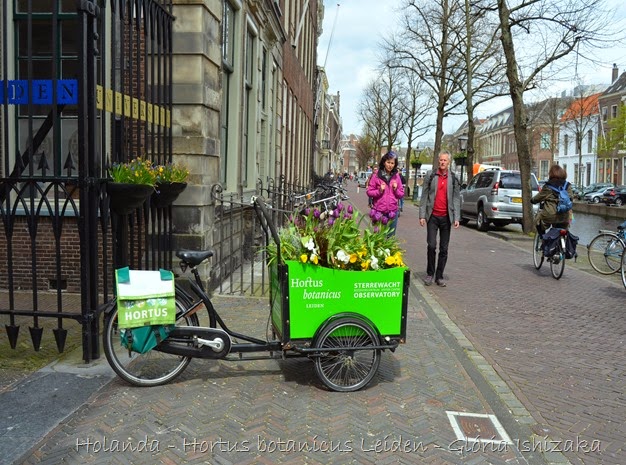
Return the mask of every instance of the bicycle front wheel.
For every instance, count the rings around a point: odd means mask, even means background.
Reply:
[[[544,258],[543,251],[541,245],[541,235],[537,232],[534,239],[533,244],[533,261],[534,265],[537,270],[541,268]]]
[[[191,357],[173,355],[161,352],[156,348],[142,354],[128,351],[126,347],[122,345],[122,337],[124,329],[118,328],[118,310],[117,305],[105,319],[103,337],[103,350],[110,365],[117,375],[125,381],[133,385],[144,387],[155,386],[168,383],[182,373],[191,361]],[[198,316],[194,314],[184,318],[177,318],[176,326],[199,326]],[[183,303],[177,296],[176,303],[176,311],[179,316],[185,308]]]
[[[619,271],[621,267],[622,256],[624,249],[624,244],[620,238],[615,234],[611,233],[600,233],[591,241],[588,247],[588,258],[591,265],[598,273],[608,275]]]
[[[626,288],[626,252],[624,252],[623,254],[622,252],[621,267],[621,272],[622,282],[625,288]]]

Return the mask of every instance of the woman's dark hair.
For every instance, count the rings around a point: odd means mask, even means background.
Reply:
[[[555,165],[552,165],[549,171],[549,179],[560,179],[565,180],[567,177],[567,173],[565,169],[561,166],[557,164],[553,164]]]
[[[386,171],[385,170],[385,162],[390,159],[394,159],[394,166],[392,170],[392,172],[396,170],[398,165],[398,158],[396,153],[392,151],[385,153],[381,159],[379,163],[379,169],[382,172]]]

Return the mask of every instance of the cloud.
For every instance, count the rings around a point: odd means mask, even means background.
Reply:
[[[358,105],[365,88],[375,75],[376,69],[380,62],[381,44],[384,37],[398,25],[400,12],[396,11],[402,2],[395,0],[347,0],[339,2],[324,0],[323,33],[318,44],[318,64],[325,67],[329,85],[329,92],[334,94],[340,91],[341,99],[340,115],[342,119],[344,133],[361,133],[361,124],[357,115]],[[592,56],[594,63],[580,59],[576,68],[574,58],[559,80],[552,83],[540,93],[525,93],[525,101],[530,102],[551,96],[557,96],[564,90],[571,90],[579,83],[609,85],[614,62],[620,69],[620,74],[626,70],[626,49],[616,46],[606,50],[596,50]],[[512,105],[509,97],[503,97],[479,107],[476,116],[483,118],[503,110]],[[626,10],[623,6],[623,0],[607,0],[607,6],[615,8],[613,19],[623,25],[626,20]],[[463,115],[444,119],[444,132],[449,133],[454,132],[464,121]],[[623,31],[623,27],[616,29]]]

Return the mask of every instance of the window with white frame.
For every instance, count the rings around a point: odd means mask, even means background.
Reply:
[[[542,133],[541,136],[540,144],[540,148],[543,150],[549,150],[551,145],[551,138],[549,133]]]
[[[565,133],[563,140],[563,151],[564,151],[563,155],[566,156],[568,155],[569,143],[569,136],[566,134]]]
[[[590,129],[587,133],[587,153],[589,154],[593,153],[593,130]]]

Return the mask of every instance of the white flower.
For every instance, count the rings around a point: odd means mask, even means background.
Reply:
[[[348,254],[342,249],[341,249],[337,252],[336,257],[337,259],[342,262],[346,264],[349,262],[350,258],[349,254]]]
[[[377,258],[374,256],[372,256],[371,259],[371,268],[375,270],[378,269],[378,258]]]
[[[306,250],[315,251],[315,244],[312,238],[309,238],[308,242],[305,245]]]

